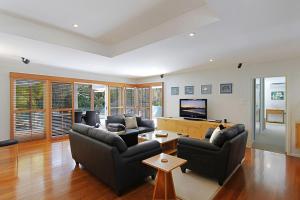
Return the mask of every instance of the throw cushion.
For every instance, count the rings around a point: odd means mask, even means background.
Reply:
[[[217,135],[221,134],[221,130],[220,127],[217,127],[213,132],[211,136],[209,141],[211,142],[209,143],[214,143],[214,140],[219,136]]]
[[[125,119],[125,123],[126,129],[134,129],[138,127],[136,117],[126,117]]]
[[[227,141],[226,136],[223,131],[225,130],[220,130],[220,134],[217,135],[215,139],[214,139],[212,143],[215,145],[219,147],[222,147],[226,141]]]

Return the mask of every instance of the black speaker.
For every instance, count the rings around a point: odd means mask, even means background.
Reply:
[[[74,121],[76,122],[74,123],[82,123],[82,112],[81,111],[76,111],[75,114],[74,118],[75,117]]]

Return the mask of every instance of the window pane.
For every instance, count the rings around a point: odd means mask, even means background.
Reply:
[[[123,110],[122,97],[122,88],[118,87],[110,87],[110,114],[113,115],[119,115],[123,114]]]
[[[51,122],[52,122],[51,126],[52,136],[62,136],[67,134],[70,129],[72,125],[72,95],[73,91],[72,90],[73,88],[71,83],[52,83],[52,103]]]
[[[135,89],[133,88],[126,88],[126,107],[134,107],[135,105],[135,91],[134,93]]]
[[[152,87],[152,118],[162,117],[162,87]]]
[[[94,95],[94,110],[98,112],[100,114],[104,115],[105,113],[105,93],[103,92],[95,92]]]
[[[53,109],[72,108],[72,85],[68,83],[52,83],[52,107]]]
[[[76,91],[76,97],[74,98],[77,98],[77,104],[76,109],[83,111],[91,110],[91,97],[92,85],[82,84],[77,84],[75,85]]]
[[[139,88],[138,91],[138,108],[139,106],[138,115],[140,116],[147,119],[150,119],[150,88]]]
[[[121,88],[117,87],[111,87],[110,90],[110,106],[113,107],[121,107],[122,97],[122,95]]]

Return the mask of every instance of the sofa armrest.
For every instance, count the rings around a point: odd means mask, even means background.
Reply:
[[[154,121],[149,119],[143,119],[142,118],[141,123],[142,124],[138,125],[142,127],[155,128]]]
[[[138,144],[138,134],[139,132],[128,133],[124,132],[124,133],[118,135],[124,140],[124,141],[128,147],[134,146]]]
[[[144,155],[147,156],[147,154],[152,152],[155,151],[161,152],[162,151],[160,146],[159,142],[155,141],[146,141],[133,146],[129,148],[123,153],[120,155],[124,158],[129,158],[136,157],[140,155]]]
[[[199,149],[203,149],[213,151],[219,151],[222,149],[217,146],[213,144],[206,141],[201,140],[192,138],[190,138],[183,137],[178,139],[178,143],[179,149],[181,145],[188,146]]]

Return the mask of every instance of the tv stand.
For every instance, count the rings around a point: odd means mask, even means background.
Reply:
[[[184,117],[185,120],[189,120],[198,121],[208,121],[206,119],[200,118]]]
[[[230,127],[234,124],[228,123],[224,123],[212,122],[205,120],[205,121],[197,119],[187,120],[183,118],[173,118],[159,117],[161,118],[157,118],[157,129],[159,130],[163,130],[170,131],[187,135],[192,138],[202,139],[204,138],[206,133],[209,128],[215,128],[221,124],[222,124],[226,127]]]

